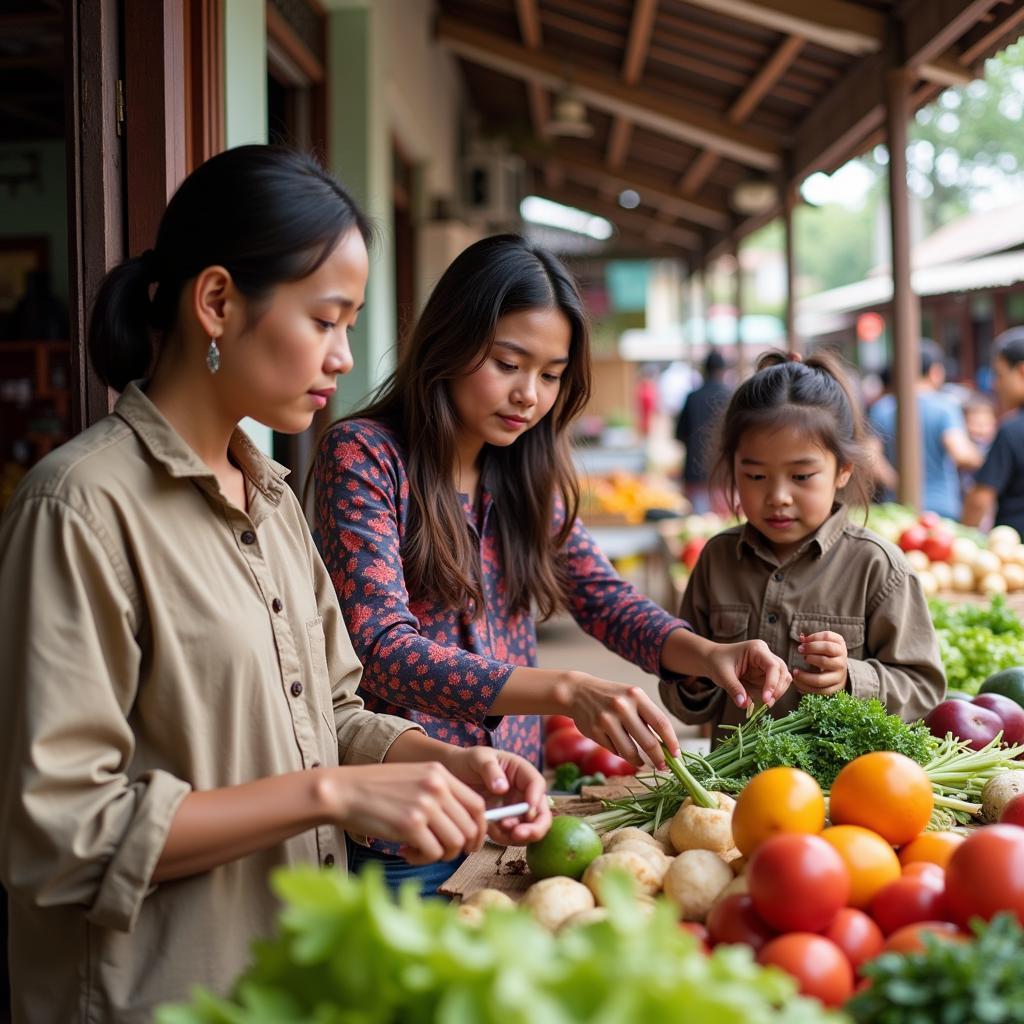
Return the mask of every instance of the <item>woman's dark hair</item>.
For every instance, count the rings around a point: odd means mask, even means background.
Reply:
[[[775,430],[785,427],[795,427],[836,458],[838,467],[852,465],[852,475],[843,492],[866,507],[871,497],[870,453],[863,415],[850,387],[843,362],[838,355],[826,350],[819,350],[801,361],[780,352],[766,353],[758,362],[757,371],[736,389],[722,416],[718,431],[718,446],[711,476],[713,485],[724,490],[733,506],[737,505],[734,459],[742,438],[750,430]]]
[[[485,238],[463,251],[441,276],[409,338],[399,352],[396,369],[366,407],[353,415],[385,422],[399,435],[407,449],[410,507],[402,553],[406,583],[412,597],[439,599],[449,608],[471,608],[480,616],[484,606],[478,551],[469,531],[453,480],[458,422],[448,387],[453,380],[480,367],[488,357],[498,321],[506,315],[527,310],[556,309],[565,315],[570,327],[569,361],[562,374],[559,395],[550,413],[508,447],[485,446],[481,480],[494,497],[506,592],[511,610],[529,611],[532,606],[545,618],[566,604],[568,579],[559,553],[571,531],[579,503],[579,490],[565,429],[585,406],[591,389],[589,327],[582,300],[570,273],[555,256],[513,234]],[[564,519],[557,533],[551,531],[556,499],[564,507]],[[317,459],[322,468],[331,456],[325,444]]]
[[[1024,327],[1014,327],[1000,334],[995,341],[995,355],[1003,359],[1009,366],[1014,367],[1024,361]]]
[[[120,264],[107,274],[94,301],[89,330],[89,353],[96,371],[105,382],[119,391],[131,380],[148,375],[154,360],[154,335],[164,335],[174,327],[183,286],[208,266],[225,266],[241,294],[258,305],[280,284],[301,279],[316,270],[350,229],[357,228],[369,246],[372,232],[368,221],[346,190],[309,155],[278,146],[252,145],[228,150],[208,160],[187,177],[174,194],[162,216],[154,249]]]

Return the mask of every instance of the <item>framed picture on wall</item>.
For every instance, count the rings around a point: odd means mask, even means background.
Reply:
[[[47,270],[49,265],[49,239],[45,236],[11,237],[0,236],[0,317],[10,316],[25,293],[28,276],[34,271]]]

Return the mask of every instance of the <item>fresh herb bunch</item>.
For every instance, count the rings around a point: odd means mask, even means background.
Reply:
[[[524,910],[489,909],[479,927],[460,921],[456,908],[441,901],[421,899],[407,887],[394,902],[379,873],[369,871],[358,877],[306,868],[283,869],[274,876],[274,887],[285,902],[277,938],[257,944],[255,959],[227,1000],[201,990],[190,1005],[166,1007],[157,1013],[157,1024],[500,1024],[634,1024],[638,1021],[685,1021],[692,1024],[839,1024],[845,1019],[796,994],[796,983],[779,969],[758,967],[749,948],[721,947],[708,957],[698,951],[695,938],[679,929],[676,912],[662,900],[651,917],[638,913],[629,877],[607,877],[602,894],[610,919],[551,935]]]
[[[939,641],[941,659],[949,687],[973,694],[977,693],[982,683],[991,675],[1006,668],[1024,665],[1024,624],[1001,595],[995,595],[988,606],[972,604],[954,606],[937,599],[930,599],[929,607]]]
[[[972,926],[977,938],[971,942],[944,941],[924,932],[925,950],[916,954],[884,954],[863,967],[863,973],[872,983],[844,1007],[857,1024],[994,1024],[1024,1024],[1024,931],[1013,915],[1006,913],[996,916],[989,925],[977,919]]]

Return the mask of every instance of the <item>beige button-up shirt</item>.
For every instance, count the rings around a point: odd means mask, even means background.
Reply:
[[[226,501],[213,474],[133,384],[109,416],[45,459],[24,480],[0,526],[0,646],[6,667],[0,679],[0,876],[10,895],[10,953],[16,1022],[149,1022],[158,1003],[186,997],[197,982],[223,991],[246,964],[250,940],[272,930],[276,908],[266,877],[278,865],[300,862],[346,867],[342,835],[323,826],[207,873],[154,886],[150,880],[175,812],[185,794],[317,766],[379,762],[410,722],[365,711],[355,692],[361,674],[331,584],[281,467],[264,457],[239,430],[230,448],[245,477],[249,514]]]
[[[849,522],[846,509],[838,505],[828,520],[793,553],[781,563],[759,531],[747,524],[724,531],[708,541],[688,582],[680,612],[698,634],[725,644],[760,638],[792,668],[810,668],[797,651],[800,635],[830,630],[843,636],[849,653],[847,689],[857,697],[881,699],[889,711],[910,722],[924,716],[945,697],[945,684],[938,644],[921,585],[899,549],[866,529]],[[717,736],[719,726],[741,723],[747,715],[707,680],[689,680],[683,683],[662,681],[659,688],[665,705],[683,720],[692,723],[712,722]],[[777,718],[793,709],[801,695],[793,685],[772,710]]]

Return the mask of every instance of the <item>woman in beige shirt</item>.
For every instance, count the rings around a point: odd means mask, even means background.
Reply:
[[[247,415],[287,433],[306,429],[352,364],[346,335],[363,304],[368,265],[366,221],[343,189],[310,159],[273,147],[243,147],[214,157],[185,180],[163,216],[155,249],[108,274],[93,311],[89,350],[100,375],[122,393],[113,413],[43,460],[23,481],[0,526],[0,630],[8,668],[0,682],[0,877],[9,894],[12,983],[15,1021],[143,1022],[164,1001],[186,997],[193,983],[223,990],[245,965],[250,939],[271,930],[276,909],[266,877],[274,866],[302,861],[345,868],[344,830],[399,842],[410,861],[424,863],[478,848],[485,836],[484,796],[531,803],[531,814],[490,829],[497,840],[522,843],[543,835],[550,820],[541,775],[514,753],[441,744],[408,721],[368,712],[354,692],[361,675],[327,574],[281,467],[262,455],[236,426]],[[150,330],[161,338],[154,368]],[[152,374],[145,390],[130,381]]]
[[[880,699],[889,711],[910,721],[921,717],[944,698],[945,686],[937,640],[920,583],[899,549],[849,521],[840,497],[851,490],[866,504],[869,455],[860,411],[846,386],[840,362],[828,353],[817,353],[802,363],[770,355],[734,393],[721,424],[716,478],[723,489],[737,501],[747,523],[718,534],[704,548],[687,585],[680,613],[698,633],[723,644],[757,637],[788,662],[794,683],[772,708],[773,716],[788,713],[804,693],[830,694],[844,689],[859,697]],[[694,678],[660,684],[664,703],[684,721],[731,725],[743,720],[743,712],[709,680]]]

